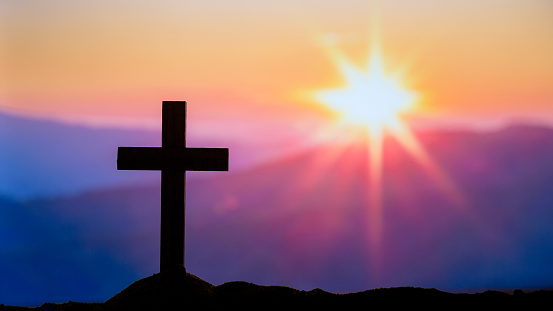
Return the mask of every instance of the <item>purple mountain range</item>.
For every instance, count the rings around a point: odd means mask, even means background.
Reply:
[[[491,132],[451,131],[427,131],[416,134],[436,165],[452,182],[462,200],[462,205],[408,152],[392,139],[386,142],[383,175],[381,216],[376,222],[368,207],[374,193],[369,182],[368,149],[362,146],[345,147],[337,154],[335,145],[318,146],[263,164],[200,177],[192,173],[187,185],[186,236],[186,266],[188,271],[215,285],[238,280],[265,285],[283,285],[305,290],[317,288],[333,292],[352,292],[381,287],[402,286],[434,287],[442,290],[467,292],[489,289],[525,289],[553,287],[553,190],[553,129],[522,125]],[[92,129],[0,116],[0,140],[5,147],[0,154],[0,250],[0,303],[15,305],[41,305],[45,302],[82,301],[105,301],[136,280],[153,274],[159,270],[159,173],[155,172],[117,172],[114,165],[117,146],[159,146],[159,133]],[[380,226],[378,238],[372,226],[376,223]]]

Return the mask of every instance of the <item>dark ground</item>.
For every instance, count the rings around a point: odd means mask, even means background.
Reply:
[[[166,273],[159,273],[137,281],[104,303],[91,303],[69,302],[61,304],[46,303],[39,307],[32,308],[0,305],[0,311],[25,310],[64,311],[156,310],[180,310],[189,308],[220,309],[231,307],[243,307],[261,309],[280,307],[290,309],[330,307],[344,309],[362,309],[400,307],[412,308],[418,306],[428,309],[446,309],[450,307],[467,307],[479,309],[500,308],[520,308],[526,310],[551,310],[553,299],[553,291],[545,290],[529,292],[517,291],[513,294],[495,291],[472,294],[455,294],[432,289],[410,287],[382,288],[347,294],[334,294],[318,289],[303,291],[281,286],[262,286],[240,281],[226,283],[219,286],[215,286],[183,270]]]

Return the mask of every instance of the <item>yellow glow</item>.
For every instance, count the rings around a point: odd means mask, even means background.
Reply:
[[[401,115],[414,105],[417,98],[417,93],[404,87],[398,75],[390,75],[385,72],[384,62],[376,40],[372,43],[374,47],[370,54],[367,66],[364,70],[355,66],[336,51],[330,50],[346,83],[345,87],[337,89],[322,90],[315,93],[315,99],[319,102],[323,103],[340,115],[342,121],[349,125],[359,126],[367,130],[369,139],[369,183],[370,187],[368,216],[369,228],[369,240],[372,248],[377,254],[380,248],[380,242],[382,231],[382,193],[383,151],[384,131],[386,130],[397,137],[402,142],[409,136],[405,134],[406,128],[401,119]]]
[[[401,124],[400,115],[413,106],[417,96],[416,92],[407,89],[402,86],[398,76],[387,75],[384,70],[384,64],[380,51],[374,51],[371,55],[366,70],[361,70],[342,57],[338,58],[339,69],[346,81],[345,88],[318,91],[315,95],[316,100],[325,104],[334,111],[338,112],[345,122],[351,124],[365,126],[370,130],[372,136],[379,136],[384,129],[396,130]]]
[[[398,75],[391,75],[386,72],[382,55],[378,48],[374,48],[370,55],[367,67],[363,69],[358,68],[335,50],[330,50],[346,83],[343,88],[322,90],[315,93],[315,99],[319,102],[324,104],[340,115],[342,123],[360,128],[362,132],[367,132],[369,152],[368,167],[369,188],[367,192],[369,205],[367,210],[368,230],[368,238],[373,254],[380,254],[381,240],[383,232],[383,211],[384,199],[383,195],[384,151],[385,131],[394,136],[401,145],[409,152],[438,183],[457,205],[463,206],[465,202],[462,195],[453,182],[434,162],[402,119],[402,115],[412,110],[419,97],[419,93],[406,87],[402,83],[402,77]],[[374,267],[380,266],[380,260],[377,255],[372,255]],[[374,40],[373,46],[378,47]]]

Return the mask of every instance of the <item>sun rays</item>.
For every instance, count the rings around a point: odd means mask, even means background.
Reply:
[[[400,144],[418,163],[425,171],[426,175],[434,179],[441,189],[455,203],[463,202],[463,197],[450,179],[431,158],[423,146],[404,121],[403,116],[413,110],[420,96],[420,92],[414,90],[404,84],[406,77],[398,73],[388,73],[382,52],[378,44],[373,44],[365,68],[357,67],[343,55],[333,47],[328,47],[328,51],[332,57],[344,81],[344,85],[338,88],[321,89],[313,93],[313,99],[317,102],[323,104],[338,116],[337,123],[348,128],[357,128],[352,132],[362,133],[356,137],[365,137],[368,148],[368,178],[367,201],[369,205],[367,210],[368,220],[368,233],[371,246],[372,260],[379,266],[377,255],[381,249],[380,244],[382,239],[384,203],[383,189],[384,167],[384,142],[387,135],[393,136]]]

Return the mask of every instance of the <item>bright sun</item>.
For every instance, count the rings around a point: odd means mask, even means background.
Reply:
[[[315,100],[325,104],[339,114],[346,123],[367,127],[371,133],[371,136],[380,135],[384,129],[395,131],[401,124],[400,115],[413,106],[417,97],[417,93],[402,86],[400,77],[385,74],[383,60],[379,51],[372,51],[366,70],[361,70],[342,57],[337,57],[339,69],[346,81],[345,88],[324,90],[315,93]]]
[[[380,239],[382,232],[383,183],[384,163],[383,153],[385,132],[394,136],[397,140],[421,165],[431,177],[435,178],[439,185],[453,198],[458,202],[463,202],[462,196],[451,180],[434,162],[403,120],[402,116],[412,110],[419,97],[418,92],[406,88],[402,83],[403,76],[389,74],[385,71],[383,59],[379,49],[375,47],[370,54],[366,68],[358,68],[335,50],[330,50],[346,83],[343,88],[321,90],[314,92],[314,99],[318,102],[324,104],[339,115],[341,123],[349,126],[353,125],[368,133],[367,137],[369,170],[368,209],[368,217],[371,245],[378,254]]]

